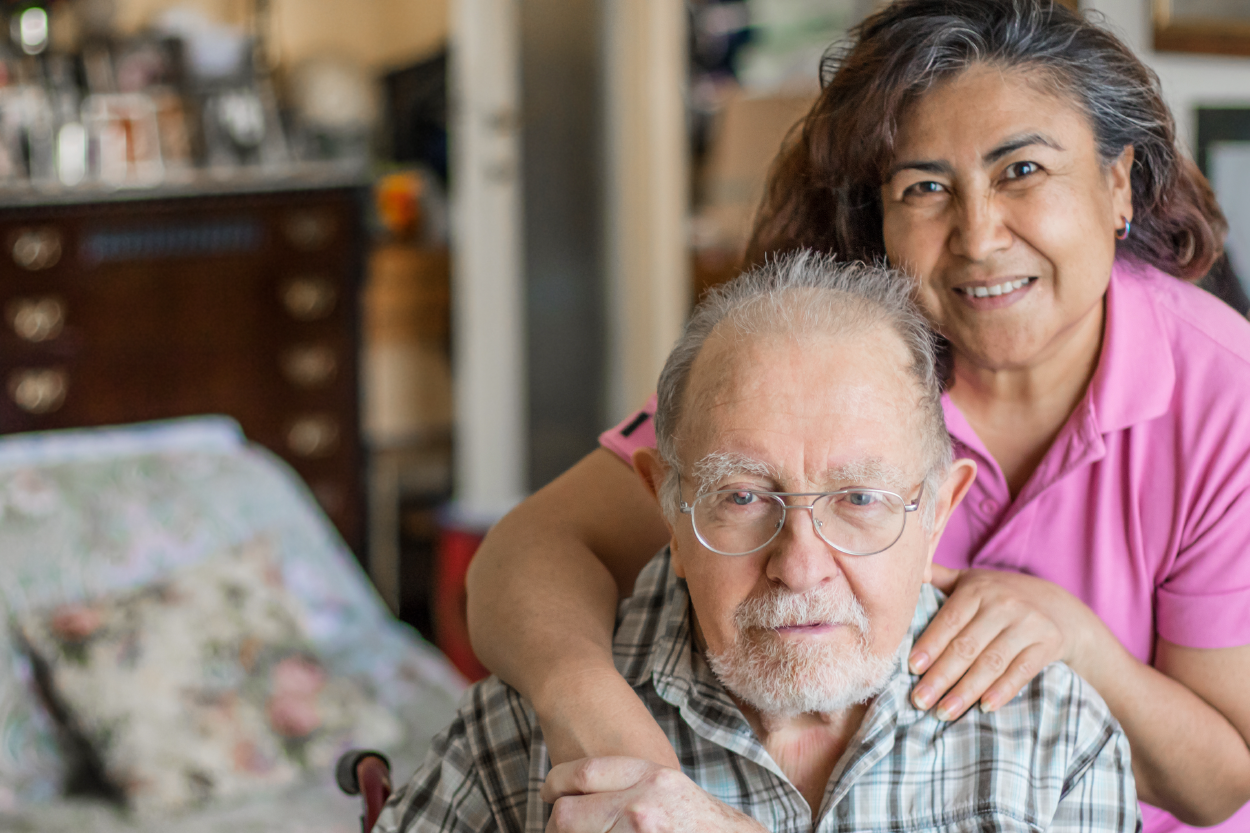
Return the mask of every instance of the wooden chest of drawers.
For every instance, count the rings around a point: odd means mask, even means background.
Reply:
[[[363,263],[362,190],[340,187],[2,207],[0,216],[0,433],[114,424],[206,413],[226,414],[238,420],[247,436],[285,458],[305,480],[349,543],[359,554],[364,542],[363,464],[358,417],[358,299]]]

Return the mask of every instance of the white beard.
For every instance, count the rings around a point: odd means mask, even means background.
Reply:
[[[721,654],[706,653],[710,667],[729,691],[770,719],[785,719],[799,714],[836,712],[872,698],[883,689],[898,660],[893,652],[883,656],[871,654],[869,643],[870,626],[863,608],[849,591],[836,592],[817,588],[799,596],[776,588],[765,595],[746,600],[733,612],[737,635],[733,645]],[[818,640],[784,640],[774,632],[774,628],[813,622],[840,624],[859,632],[853,648],[833,646]]]

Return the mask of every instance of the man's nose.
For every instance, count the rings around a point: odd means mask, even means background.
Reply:
[[[950,245],[952,252],[974,262],[983,261],[995,253],[1010,248],[1013,238],[1005,222],[1001,208],[993,195],[976,195],[961,202],[957,210],[954,227],[951,232]]]
[[[773,549],[765,571],[769,578],[784,585],[790,591],[798,595],[839,574],[839,567],[832,548],[817,534],[813,522],[811,508],[802,506],[790,506],[786,513],[783,528],[773,543]]]

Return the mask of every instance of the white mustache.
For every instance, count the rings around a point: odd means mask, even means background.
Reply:
[[[734,622],[739,631],[764,630],[814,624],[853,625],[867,638],[869,627],[868,618],[863,608],[853,594],[844,589],[840,591],[818,587],[802,594],[794,594],[779,588],[774,588],[763,594],[746,600],[738,606],[734,613]]]

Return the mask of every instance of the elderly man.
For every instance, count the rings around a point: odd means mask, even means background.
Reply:
[[[640,450],[633,463],[667,516],[672,543],[652,561],[620,609],[614,645],[619,668],[667,733],[683,766],[681,772],[634,759],[591,759],[551,768],[535,713],[517,693],[493,677],[470,690],[454,724],[437,739],[428,760],[385,810],[378,830],[658,830],[675,829],[949,831],[983,830],[1134,831],[1140,826],[1126,740],[1096,693],[1062,664],[1047,667],[1018,698],[996,711],[945,723],[909,705],[908,648],[942,603],[926,579],[942,527],[976,474],[971,461],[951,461],[931,336],[909,300],[907,279],[889,270],[799,254],[740,277],[699,306],[661,376],[656,420],[658,451]]]

